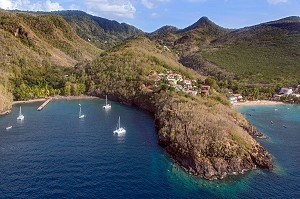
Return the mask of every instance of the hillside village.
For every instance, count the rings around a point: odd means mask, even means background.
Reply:
[[[158,73],[154,71],[153,71],[148,75],[149,79],[155,82],[153,86],[148,86],[149,89],[153,89],[158,88],[165,90],[169,90],[178,92],[182,92],[193,95],[200,95],[207,96],[212,92],[209,85],[201,84],[203,83],[198,80],[192,80],[184,77],[180,74],[174,72],[170,70],[166,70],[166,72],[164,73]]]
[[[284,88],[286,87],[280,88],[279,92],[274,94],[270,99],[272,101],[282,101],[292,103],[299,103],[300,99],[300,85],[292,87]],[[241,101],[245,101],[244,97],[240,94],[231,94],[230,98],[229,96],[229,101],[233,104]]]
[[[155,71],[151,71],[147,78],[155,82],[154,85],[148,85],[147,88],[153,90],[158,89],[169,90],[177,92],[183,92],[187,94],[196,95],[209,96],[211,93],[216,92],[210,85],[206,85],[205,82],[201,82],[200,80],[193,80],[189,79],[178,73],[174,73],[172,70],[167,70],[163,73],[158,73]],[[283,101],[291,103],[298,103],[300,100],[300,85],[286,88],[281,88],[278,93],[276,93],[269,99],[272,101]],[[244,96],[241,94],[230,91],[227,94],[229,102],[233,104],[244,101],[248,99],[252,99],[251,96]]]

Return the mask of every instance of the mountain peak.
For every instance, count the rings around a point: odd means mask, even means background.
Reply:
[[[187,31],[195,29],[208,27],[221,28],[221,27],[217,25],[213,22],[211,20],[210,21],[208,17],[204,16],[202,17],[196,22],[190,26],[184,29],[183,30],[183,31]]]

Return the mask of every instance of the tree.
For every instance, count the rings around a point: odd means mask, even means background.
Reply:
[[[209,77],[205,80],[205,84],[209,85],[212,89],[219,90],[219,87],[215,79],[211,77]]]
[[[71,83],[70,82],[66,82],[64,88],[64,95],[66,96],[70,96],[71,94]]]

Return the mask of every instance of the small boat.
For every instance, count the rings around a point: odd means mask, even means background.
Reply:
[[[19,116],[18,115],[17,120],[22,120],[20,121],[24,120],[24,115],[22,115],[21,108],[21,107],[20,105]]]
[[[6,127],[6,130],[10,130],[12,127],[13,126],[10,126]]]
[[[110,109],[111,107],[111,105],[107,103],[107,94],[106,97],[106,104],[102,107],[105,109]]]
[[[276,111],[278,111],[278,109],[273,109]]]
[[[119,135],[126,133],[126,132],[125,128],[121,127],[120,124],[120,115],[119,118],[116,130],[113,131],[114,134],[118,134]]]
[[[271,124],[273,124],[273,121],[271,121]]]
[[[81,114],[81,104],[79,104],[79,108],[80,106],[79,111],[79,119],[81,119],[85,117],[85,115],[83,114]]]
[[[287,126],[285,125],[282,126],[285,128],[287,128]]]

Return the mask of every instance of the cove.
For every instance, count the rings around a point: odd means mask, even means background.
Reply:
[[[239,110],[245,114],[250,111],[255,112],[256,118],[248,118],[254,125],[265,133],[270,139],[259,141],[275,156],[278,169],[274,172],[269,172],[262,170],[257,170],[238,177],[232,177],[224,181],[217,181],[213,182],[199,179],[189,175],[176,166],[164,151],[157,143],[156,132],[152,116],[137,109],[116,103],[112,103],[111,111],[102,109],[105,100],[97,99],[90,100],[61,100],[53,101],[41,112],[35,111],[40,103],[22,105],[22,111],[25,117],[24,122],[17,122],[16,118],[18,114],[19,105],[14,106],[11,114],[0,118],[0,198],[229,198],[264,198],[268,197],[277,198],[299,198],[299,173],[295,172],[299,168],[292,158],[300,159],[299,154],[286,150],[286,144],[293,144],[299,135],[290,131],[289,137],[294,136],[286,143],[282,143],[279,131],[277,135],[268,129],[269,123],[265,124],[258,116],[266,114],[272,115],[274,112],[266,113],[260,108],[252,108]],[[127,133],[123,136],[117,136],[112,133],[115,128],[119,115]],[[87,116],[83,119],[78,119],[78,104],[82,105],[82,113]],[[5,126],[12,125],[12,129],[6,131]],[[277,120],[281,122],[284,115],[279,115]],[[288,129],[292,130],[292,125],[287,124]],[[294,154],[286,157],[287,152]],[[294,110],[294,106],[286,110]],[[273,117],[274,123],[278,121]],[[285,162],[285,156],[289,161]]]

